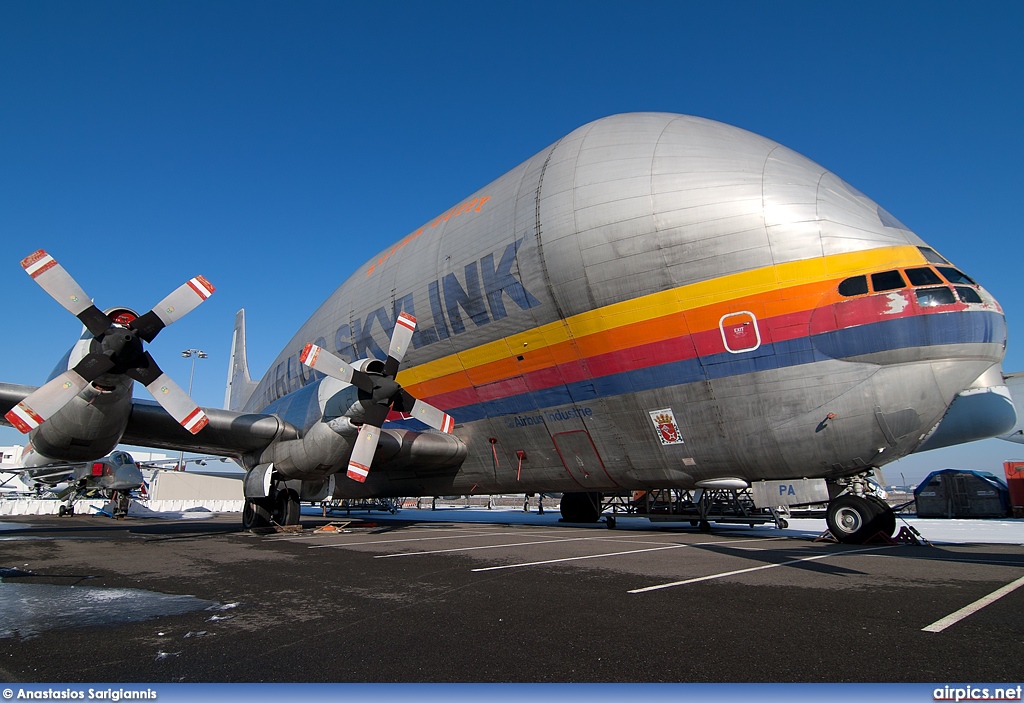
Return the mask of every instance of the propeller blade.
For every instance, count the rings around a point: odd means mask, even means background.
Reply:
[[[373,380],[366,374],[357,370],[343,360],[315,344],[307,343],[300,355],[300,361],[307,366],[338,380],[351,384],[368,393],[372,393],[374,389]]]
[[[89,353],[74,367],[73,371],[83,378],[87,382],[92,382],[111,369],[115,365],[111,358],[105,354],[95,353]]]
[[[208,418],[183,389],[161,370],[150,354],[145,352],[142,365],[138,368],[126,370],[126,375],[142,383],[158,403],[180,424],[192,434],[196,434],[208,424]]]
[[[403,389],[400,393],[399,401],[395,403],[395,409],[409,415],[433,428],[448,434],[452,434],[454,427],[454,419],[448,414],[424,401],[417,399]]]
[[[211,296],[215,290],[214,286],[206,279],[200,275],[181,285],[157,304],[152,310],[130,323],[129,327],[137,331],[140,337],[147,342],[151,342],[163,328],[172,324],[186,315]]]
[[[89,382],[74,370],[68,370],[45,384],[27,397],[4,416],[21,433],[27,433],[38,426],[62,408],[83,390]]]
[[[385,362],[385,375],[393,379],[397,374],[398,368],[411,342],[416,326],[416,318],[402,311],[397,318],[392,337],[388,356]]]
[[[21,261],[21,265],[30,276],[55,300],[63,307],[81,320],[93,336],[98,336],[104,333],[111,325],[110,319],[92,303],[89,297],[79,285],[53,257],[40,249]]]
[[[366,480],[379,439],[381,429],[365,423],[360,428],[353,448],[348,467],[347,476],[356,481],[362,483]]]

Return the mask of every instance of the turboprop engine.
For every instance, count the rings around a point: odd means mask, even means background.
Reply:
[[[436,464],[439,455],[444,465],[461,462],[466,453],[465,445],[451,434],[455,421],[444,412],[410,395],[395,379],[416,324],[415,318],[402,312],[395,327],[387,360],[361,359],[350,364],[316,345],[307,344],[300,357],[302,362],[326,376],[315,384],[321,416],[300,439],[278,442],[246,458],[246,465],[265,474],[272,471],[278,479],[321,482],[348,462],[347,477],[360,483],[365,481],[375,456],[385,460],[416,461]],[[386,434],[381,428],[391,411],[415,418],[445,434],[422,434],[401,429]],[[433,450],[429,454],[416,450],[429,444]]]

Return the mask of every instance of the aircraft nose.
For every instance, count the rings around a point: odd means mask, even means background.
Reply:
[[[115,473],[114,480],[112,488],[116,490],[131,490],[137,488],[143,484],[143,477],[140,469],[134,465],[125,465],[118,468]]]

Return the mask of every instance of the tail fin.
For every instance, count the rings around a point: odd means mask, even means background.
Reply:
[[[225,409],[235,411],[240,410],[251,397],[258,384],[251,379],[248,368],[246,352],[245,314],[244,308],[236,312],[236,317],[231,349],[224,404]]]

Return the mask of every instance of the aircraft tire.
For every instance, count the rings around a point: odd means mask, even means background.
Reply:
[[[601,493],[584,493],[564,493],[560,502],[560,513],[564,521],[580,523],[593,523],[599,520],[601,512]]]
[[[271,523],[271,518],[270,501],[267,499],[246,499],[243,509],[242,516],[243,528],[248,530],[256,528],[270,527]]]
[[[280,525],[294,525],[299,523],[300,515],[300,501],[298,493],[291,489],[283,489],[278,491],[274,497],[273,521]]]
[[[883,532],[887,537],[891,537],[896,531],[897,522],[895,514],[890,505],[875,495],[869,495],[865,497],[877,506],[880,511],[877,522],[878,531]]]
[[[867,498],[846,494],[838,497],[829,502],[826,518],[829,531],[840,543],[861,544],[871,537],[883,530],[883,512],[880,506]]]

